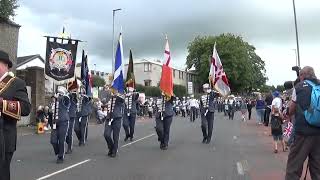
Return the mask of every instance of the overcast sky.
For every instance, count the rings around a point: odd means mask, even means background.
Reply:
[[[64,24],[67,33],[71,33],[72,37],[86,41],[79,45],[79,50],[83,49],[87,50],[92,70],[94,68],[93,64],[97,64],[96,70],[111,72],[112,42],[112,9],[121,8],[123,10],[116,13],[115,34],[116,40],[122,25],[123,37],[123,43],[125,60],[128,61],[129,47],[133,50],[134,61],[144,58],[163,60],[164,34],[168,34],[173,63],[177,67],[184,68],[187,54],[188,43],[198,35],[217,35],[228,32],[240,35],[247,41],[257,48],[257,53],[266,62],[267,75],[269,79],[268,84],[283,84],[283,81],[295,78],[295,73],[290,70],[295,63],[295,37],[292,0],[203,0],[199,1],[191,0],[92,0],[88,1],[70,0],[19,0],[20,7],[17,11],[16,22],[22,26],[20,30],[18,56],[40,54],[45,57],[46,40],[41,36],[48,35],[59,35]],[[320,0],[296,0],[296,5],[300,43],[301,66],[309,65],[315,67],[320,67],[319,55],[320,47]],[[316,73],[320,78],[320,69],[316,69]],[[76,61],[80,61],[80,55]]]

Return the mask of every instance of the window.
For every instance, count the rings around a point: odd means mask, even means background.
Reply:
[[[144,72],[151,72],[151,64],[149,63],[144,63]]]
[[[184,72],[181,72],[182,76],[181,80],[182,79],[184,79]]]
[[[145,86],[151,86],[151,80],[144,80]]]
[[[173,76],[175,79],[175,69],[173,69]]]
[[[179,79],[181,79],[181,71],[179,71]]]

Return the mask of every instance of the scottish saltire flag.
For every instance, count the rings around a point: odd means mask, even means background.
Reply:
[[[119,39],[116,51],[115,58],[115,70],[113,74],[113,77],[112,88],[118,92],[122,94],[124,93],[124,86],[123,69],[123,54],[122,39],[122,35],[120,32]]]

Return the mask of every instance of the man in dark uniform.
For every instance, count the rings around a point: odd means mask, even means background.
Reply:
[[[10,165],[12,157],[16,149],[17,133],[17,129],[16,127],[17,121],[21,120],[21,116],[25,116],[29,115],[31,107],[28,97],[26,85],[24,81],[16,77],[14,77],[13,73],[9,73],[9,68],[12,68],[12,63],[7,53],[0,50],[0,180],[10,180]]]
[[[66,154],[70,154],[72,153],[73,143],[73,134],[74,126],[77,115],[76,116],[77,108],[77,93],[78,85],[76,81],[77,80],[70,82],[68,85],[69,95],[70,101],[69,116],[70,118],[68,131],[66,141],[67,145],[68,143],[68,148]]]
[[[157,107],[156,122],[156,126],[155,128],[158,136],[158,140],[160,143],[160,149],[162,150],[166,150],[168,149],[168,145],[170,133],[170,129],[174,113],[173,108],[173,102],[175,98],[173,96],[169,98],[165,97],[163,97],[157,100]]]
[[[55,96],[56,99],[54,103],[53,110],[54,117],[53,118],[53,128],[51,132],[51,137],[50,141],[53,147],[55,154],[57,157],[57,164],[63,163],[64,159],[65,151],[65,145],[69,124],[70,116],[69,118],[70,99],[66,88],[62,86],[59,86],[57,92]]]
[[[123,123],[123,127],[125,131],[126,136],[124,140],[125,141],[127,141],[130,137],[130,141],[134,140],[133,139],[135,125],[137,110],[139,94],[133,91],[135,90],[131,87],[128,87],[128,93],[126,94],[125,101],[125,105]]]
[[[85,96],[85,91],[84,87],[81,88],[78,106],[77,119],[75,123],[75,127],[74,130],[79,141],[79,146],[84,146],[86,142],[87,139],[88,123],[89,116],[91,112],[91,98],[86,95]]]
[[[116,157],[116,156],[118,149],[118,145],[119,137],[121,126],[121,121],[123,117],[124,113],[124,97],[118,94],[119,95],[113,95],[110,100],[107,107],[108,111],[108,116],[106,122],[105,120],[105,125],[104,136],[108,146],[109,151],[108,154],[109,157]]]
[[[213,128],[214,114],[214,102],[215,94],[211,89],[209,85],[210,84],[204,84],[203,87],[204,93],[206,94],[201,96],[200,106],[201,110],[201,127],[203,135],[203,139],[202,143],[204,143],[209,144],[211,140]]]

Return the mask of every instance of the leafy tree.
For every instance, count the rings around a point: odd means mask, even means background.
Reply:
[[[217,45],[216,47],[223,65],[225,71],[229,80],[229,83],[233,92],[249,92],[255,89],[261,88],[265,83],[267,79],[265,73],[265,64],[263,60],[255,53],[255,47],[244,41],[240,36],[236,36],[232,34],[222,34],[218,36],[208,36],[202,37],[198,36],[189,44],[188,49],[189,54],[188,54],[186,63],[188,68],[194,66],[197,72],[199,72],[198,76],[196,80],[198,84],[203,84],[208,82],[208,77],[211,58],[212,53],[215,41]]]
[[[8,19],[12,18],[16,15],[15,12],[15,10],[20,6],[17,3],[18,0],[0,0],[0,21],[1,19],[4,20],[10,20]]]
[[[186,96],[186,87],[182,85],[174,85],[174,92],[175,96],[180,97]]]
[[[99,76],[95,75],[92,77],[93,88],[94,87],[103,87],[106,83],[104,79]]]

